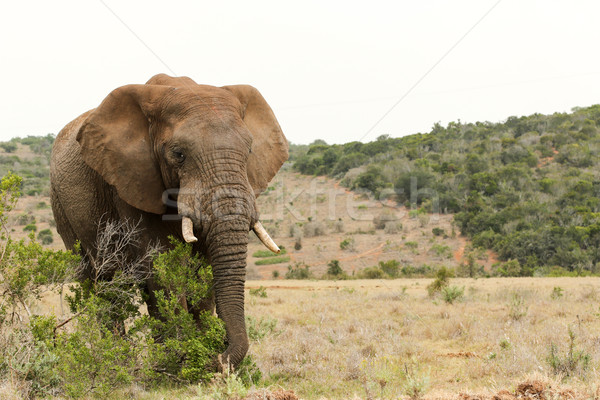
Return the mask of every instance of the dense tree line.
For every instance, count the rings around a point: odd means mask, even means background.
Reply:
[[[501,123],[482,122],[472,123],[450,122],[446,128],[437,123],[429,133],[393,138],[385,135],[370,143],[352,142],[341,145],[328,145],[321,140],[306,146],[292,146],[291,158],[297,171],[311,175],[328,175],[342,180],[343,184],[354,190],[371,192],[376,197],[392,198],[411,207],[420,207],[430,212],[455,213],[455,221],[463,234],[471,238],[476,246],[495,250],[502,261],[511,260],[512,275],[548,274],[565,270],[580,274],[600,272],[600,203],[599,198],[600,104],[585,108],[576,108],[569,113],[512,117]]]

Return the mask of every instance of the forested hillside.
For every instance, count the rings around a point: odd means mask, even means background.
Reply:
[[[481,122],[473,123],[452,122],[446,127],[436,124],[429,133],[394,138],[384,135],[369,143],[354,142],[331,146],[320,140],[308,146],[292,146],[291,155],[296,171],[311,175],[328,175],[341,180],[342,184],[354,190],[371,192],[375,197],[392,199],[429,212],[455,213],[454,221],[462,233],[470,238],[475,246],[495,250],[500,260],[506,261],[504,274],[518,276],[557,274],[568,272],[578,274],[598,273],[600,269],[599,159],[600,143],[600,104],[585,108],[577,108],[568,113],[511,117],[500,123]]]

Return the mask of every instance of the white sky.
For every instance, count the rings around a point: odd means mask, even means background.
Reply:
[[[246,83],[256,86],[271,105],[288,139],[295,143],[308,143],[320,137],[330,143],[342,143],[354,140],[373,140],[382,133],[396,136],[429,131],[435,122],[503,121],[507,116],[568,111],[573,107],[600,103],[600,2],[596,0],[503,0],[495,7],[497,0],[353,1],[177,1],[55,0],[51,1],[3,1],[0,6],[0,75],[3,80],[0,101],[0,141],[17,136],[54,134],[77,115],[98,105],[113,88],[130,83],[142,83],[158,72],[189,76],[199,83],[218,85]],[[365,137],[374,124],[437,63],[434,69]]]

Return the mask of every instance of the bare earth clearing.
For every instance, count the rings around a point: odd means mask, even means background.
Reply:
[[[283,169],[271,183],[272,190],[264,193],[258,198],[258,205],[264,225],[279,245],[284,245],[290,258],[290,262],[272,265],[254,265],[258,258],[252,257],[253,252],[265,248],[253,237],[249,246],[248,279],[271,279],[275,270],[283,277],[289,264],[301,263],[309,266],[311,271],[318,277],[325,273],[329,261],[338,259],[342,268],[351,275],[361,269],[375,265],[380,261],[395,259],[404,265],[419,266],[426,264],[433,266],[442,265],[454,267],[463,262],[467,242],[452,225],[453,216],[448,214],[438,214],[410,215],[409,210],[392,202],[375,200],[367,196],[348,191],[333,180],[325,177],[308,177]],[[398,233],[387,233],[382,229],[376,229],[372,220],[383,213],[391,213],[402,226]],[[311,221],[324,227],[325,235],[310,237],[306,234],[305,225]],[[488,268],[495,260],[491,252],[482,252],[475,262]],[[294,224],[302,234],[302,249],[294,250],[295,239],[289,233]],[[354,242],[349,248],[342,250],[339,244],[345,239]],[[443,233],[437,236],[432,233],[434,228],[442,229]],[[336,227],[337,223],[342,226],[341,233]]]

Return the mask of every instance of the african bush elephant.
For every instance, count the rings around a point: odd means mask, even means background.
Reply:
[[[225,322],[228,347],[220,358],[234,367],[244,358],[248,348],[244,311],[244,288],[248,233],[252,229],[268,248],[277,252],[277,247],[259,222],[255,199],[266,187],[288,156],[288,143],[271,109],[257,89],[246,85],[216,87],[198,84],[188,77],[174,77],[158,74],[145,83],[122,86],[111,92],[98,107],[83,114],[67,125],[57,136],[51,157],[51,200],[58,231],[68,249],[72,249],[78,239],[83,254],[93,261],[97,234],[105,221],[140,221],[143,249],[148,243],[157,241],[165,247],[169,247],[168,234],[193,242],[193,250],[207,257],[213,268],[214,302],[218,316]],[[155,285],[151,277],[146,283],[149,312],[156,312]]]

